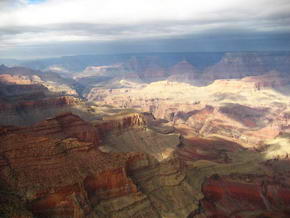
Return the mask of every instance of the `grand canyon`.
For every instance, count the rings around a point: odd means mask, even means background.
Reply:
[[[290,0],[119,0],[0,0],[0,218],[290,218]]]
[[[197,52],[118,54],[114,55],[81,55],[31,60],[0,60],[0,142],[0,217],[26,218],[35,217],[68,217],[125,218],[130,217],[199,218],[290,217],[290,78],[290,52]]]

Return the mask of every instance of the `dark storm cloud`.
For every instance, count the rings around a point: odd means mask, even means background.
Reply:
[[[85,13],[77,14],[81,0],[49,0],[45,3],[34,6],[30,6],[26,0],[21,0],[6,1],[0,0],[0,47],[0,57],[24,54],[24,56],[51,56],[60,54],[101,52],[106,53],[131,51],[136,52],[151,51],[173,51],[196,50],[200,51],[219,50],[248,50],[253,49],[266,50],[289,49],[290,15],[290,2],[285,0],[277,0],[274,4],[271,0],[243,1],[238,0],[236,5],[232,3],[230,7],[226,6],[234,1],[218,0],[222,5],[217,4],[213,7],[211,1],[206,0],[201,3],[200,8],[194,9],[195,4],[190,9],[190,1],[184,0],[169,0],[174,9],[179,7],[180,2],[186,3],[179,14],[166,9],[165,5],[157,10],[160,14],[152,13],[150,8],[139,9],[139,13],[133,13],[134,17],[130,14],[134,8],[130,8],[123,13],[115,15],[114,8],[107,11],[98,10],[99,6],[91,0],[87,0],[96,10],[94,14]],[[126,0],[122,3],[129,5],[132,1]],[[14,13],[5,13],[10,10]],[[7,21],[1,23],[1,19]],[[117,1],[108,0],[112,3]],[[56,44],[59,50],[55,49]],[[117,5],[116,8],[123,6]]]
[[[155,52],[184,52],[199,51],[203,52],[220,51],[261,51],[290,50],[290,33],[249,33],[247,32],[223,30],[223,33],[212,31],[214,32],[198,35],[188,35],[176,38],[158,39],[121,40],[109,42],[77,42],[55,43],[43,45],[23,46],[19,46],[15,48],[7,50],[5,53],[5,57],[12,57],[21,58],[25,57],[30,58],[46,57],[85,54],[103,54],[124,53]]]

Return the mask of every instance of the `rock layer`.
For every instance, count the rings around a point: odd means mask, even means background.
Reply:
[[[192,189],[187,185],[181,163],[174,157],[161,164],[154,158],[144,152],[103,152],[99,149],[108,134],[123,134],[127,131],[146,131],[146,120],[145,115],[135,113],[113,117],[107,117],[93,125],[82,120],[77,116],[71,113],[66,113],[28,127],[2,127],[0,134],[0,152],[1,156],[0,167],[0,174],[1,180],[8,184],[15,193],[25,202],[26,210],[36,216],[63,217],[140,217],[145,216],[158,217],[162,214],[171,214],[175,216],[179,215],[185,217],[188,213],[196,208],[195,204],[183,206],[192,194],[185,196],[180,194]],[[158,199],[157,195],[161,190],[165,200]],[[159,205],[161,209],[156,207],[155,203]]]
[[[250,215],[257,217],[261,216],[272,217],[289,217],[289,212],[290,192],[288,183],[281,184],[282,182],[274,179],[262,177],[256,177],[252,175],[238,175],[233,179],[234,175],[231,177],[225,177],[213,176],[205,182],[202,189],[205,196],[201,206],[202,206],[207,217],[217,216],[224,217],[236,216],[237,217],[250,217]],[[241,181],[242,178],[246,181]]]

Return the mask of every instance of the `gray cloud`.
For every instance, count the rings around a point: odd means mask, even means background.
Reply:
[[[69,55],[88,54],[136,53],[145,52],[191,52],[234,51],[261,51],[290,50],[290,32],[282,33],[252,33],[235,30],[226,30],[224,29],[218,32],[217,31],[207,32],[206,34],[194,35],[185,35],[177,38],[155,39],[122,40],[106,42],[70,42],[43,44],[28,46],[23,45],[6,50],[0,58],[31,58],[48,57]]]
[[[271,0],[243,1],[237,1],[241,4],[221,7],[217,6],[211,10],[207,9],[206,5],[203,5],[205,12],[197,10],[197,15],[191,15],[194,10],[184,8],[186,16],[170,16],[175,13],[167,13],[165,4],[164,14],[158,15],[152,12],[152,19],[144,19],[149,12],[133,17],[121,14],[120,23],[117,16],[111,20],[105,15],[93,15],[81,14],[76,20],[70,13],[64,14],[64,18],[54,19],[54,14],[49,14],[55,7],[57,0],[50,0],[42,5],[35,7],[36,11],[43,11],[47,7],[47,15],[43,15],[44,21],[27,12],[29,9],[32,13],[34,8],[30,7],[25,0],[0,1],[0,12],[5,12],[2,19],[11,19],[11,23],[1,25],[1,15],[0,16],[0,57],[15,56],[50,56],[62,54],[78,53],[111,53],[115,50],[123,52],[130,51],[134,52],[153,51],[184,51],[190,49],[194,51],[243,50],[255,49],[260,50],[269,50],[290,49],[289,43],[290,21],[290,2],[286,0],[277,0],[274,4]],[[19,19],[20,15],[29,15],[23,21]],[[61,0],[62,8],[70,1]],[[6,12],[15,9],[12,15]],[[177,6],[179,1],[172,0]],[[82,2],[79,0],[74,0],[71,2]],[[219,0],[226,3],[231,1]],[[131,7],[130,12],[135,9]],[[59,16],[57,11],[55,17]],[[124,4],[130,2],[126,0]],[[161,14],[163,9],[159,9]]]

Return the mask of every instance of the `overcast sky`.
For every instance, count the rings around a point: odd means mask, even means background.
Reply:
[[[285,0],[0,0],[0,58],[28,58],[83,54],[146,52],[189,51],[219,51],[260,50],[290,50],[290,0]]]

